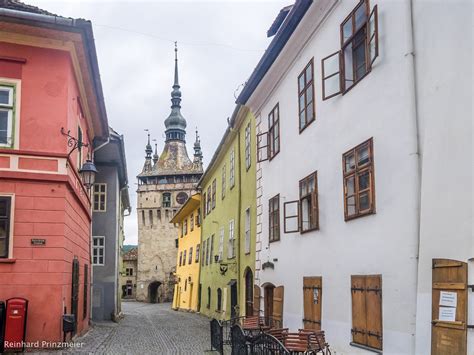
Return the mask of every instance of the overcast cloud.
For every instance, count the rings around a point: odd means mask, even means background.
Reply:
[[[188,123],[187,136],[188,153],[191,157],[195,126],[199,129],[206,165],[209,161],[220,140],[235,105],[234,93],[249,77],[271,39],[266,38],[266,31],[281,8],[293,1],[174,1],[170,2],[154,1],[76,1],[24,0],[28,3],[62,16],[92,20],[109,122],[114,129],[125,136],[132,214],[125,218],[126,244],[137,244],[136,177],[143,165],[146,136],[144,129],[148,128],[157,142],[160,153],[164,144],[164,120],[170,112],[170,95],[173,78],[174,53],[173,42],[178,40],[180,80],[182,94],[182,112]]]

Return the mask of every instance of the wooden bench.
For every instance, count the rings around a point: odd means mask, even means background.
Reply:
[[[265,332],[275,337],[277,339],[283,344],[284,344],[285,338],[288,332],[288,328],[280,328],[276,329],[270,329]]]

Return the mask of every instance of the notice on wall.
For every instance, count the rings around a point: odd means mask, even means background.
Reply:
[[[439,306],[439,320],[441,321],[450,322],[454,322],[455,320],[456,312],[456,308],[454,307],[445,307],[441,306],[440,308]]]
[[[440,306],[451,307],[457,307],[457,293],[455,292],[440,291],[440,300],[439,304]]]

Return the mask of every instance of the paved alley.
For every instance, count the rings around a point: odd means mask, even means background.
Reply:
[[[170,303],[160,304],[151,304],[136,302],[122,302],[122,310],[125,316],[119,323],[108,322],[96,323],[93,328],[86,336],[80,338],[75,342],[83,342],[84,346],[80,349],[71,349],[68,353],[113,354],[203,354],[210,348],[209,327],[208,319],[198,314],[172,311]]]

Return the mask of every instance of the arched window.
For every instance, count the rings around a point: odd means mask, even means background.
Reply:
[[[211,299],[211,289],[209,286],[207,290],[208,291],[207,304],[207,308],[210,309]]]
[[[162,204],[163,207],[171,207],[171,193],[163,193],[163,197]]]
[[[221,311],[222,309],[222,291],[219,287],[217,290],[217,311]]]

